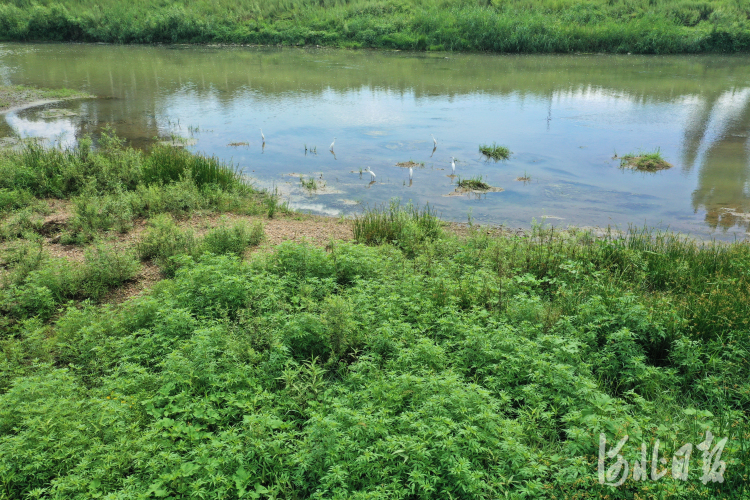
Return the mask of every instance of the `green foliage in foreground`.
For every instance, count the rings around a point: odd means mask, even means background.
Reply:
[[[631,233],[628,238],[595,240],[585,234],[559,235],[537,229],[531,238],[494,239],[480,231],[460,240],[425,230],[430,213],[393,206],[359,221],[360,235],[399,243],[376,246],[334,243],[329,251],[291,242],[244,262],[230,255],[181,256],[173,279],[160,282],[151,293],[121,305],[69,307],[50,323],[32,318],[5,328],[0,346],[0,466],[3,498],[300,498],[344,499],[617,498],[746,498],[749,454],[750,356],[750,248],[746,243],[700,246],[669,234]],[[632,465],[643,441],[651,449],[657,438],[666,458],[684,443],[700,444],[706,429],[729,440],[721,458],[727,462],[724,483],[701,484],[700,453],[694,449],[687,483],[667,477],[612,488],[599,486],[595,476],[599,432],[606,433],[610,448],[626,433],[632,438],[622,451]]]
[[[585,2],[546,0],[415,0],[393,1],[369,0],[293,0],[190,2],[113,1],[73,0],[48,1],[6,0],[0,6],[0,40],[96,41],[118,43],[233,43],[370,47],[419,50],[453,50],[507,52],[572,52],[661,53],[736,52],[750,50],[750,5],[745,1],[715,0],[696,1],[680,0],[594,0]]]

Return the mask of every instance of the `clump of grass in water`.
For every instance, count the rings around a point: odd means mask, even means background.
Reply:
[[[310,178],[306,180],[305,180],[304,176],[300,177],[300,182],[302,186],[306,189],[310,191],[317,190],[317,184],[314,178]]]
[[[458,186],[465,189],[480,190],[486,190],[491,189],[491,186],[484,182],[481,176],[468,179],[461,179],[459,175]]]
[[[531,177],[525,170],[523,176],[520,176],[516,178],[516,181],[525,182],[529,182],[531,181]]]
[[[491,145],[483,145],[485,144],[479,146],[479,151],[484,155],[495,160],[505,160],[509,158],[512,152],[506,147],[497,145],[495,142]]]
[[[659,147],[656,151],[649,153],[640,152],[637,154],[632,153],[622,156],[620,162],[620,166],[626,168],[630,168],[642,171],[654,172],[657,171],[671,168],[673,166],[665,160],[661,155]]]

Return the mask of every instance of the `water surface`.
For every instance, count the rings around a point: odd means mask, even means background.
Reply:
[[[277,48],[157,47],[71,44],[1,44],[0,49],[0,83],[73,88],[92,93],[99,98],[13,112],[0,119],[0,135],[41,136],[67,147],[85,134],[97,135],[107,125],[141,148],[174,134],[191,139],[189,148],[233,161],[261,187],[277,187],[295,208],[331,215],[345,214],[395,198],[433,205],[445,219],[501,224],[527,228],[533,219],[561,225],[594,226],[644,224],[725,239],[745,236],[750,219],[748,127],[750,119],[750,56],[521,56]],[[675,168],[654,174],[621,169],[615,155],[658,149]],[[451,177],[451,156],[457,157],[457,176],[478,177],[505,191],[480,195],[449,196],[459,179]],[[486,161],[478,152],[479,144],[498,142],[514,153],[508,161]],[[312,194],[301,187],[298,176],[315,177],[325,187]],[[408,170],[395,165],[408,160],[424,164],[409,183]],[[368,167],[376,174],[376,182],[358,172]],[[63,109],[75,115],[57,116],[49,110]],[[328,149],[335,136],[334,155]],[[260,128],[267,138],[263,147]],[[433,134],[439,144],[433,151]]]

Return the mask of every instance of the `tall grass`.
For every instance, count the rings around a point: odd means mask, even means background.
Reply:
[[[241,185],[242,178],[239,172],[231,166],[225,164],[216,158],[193,154],[183,149],[169,146],[156,146],[149,156],[143,167],[143,179],[146,184],[159,183],[164,184],[177,181],[188,175],[199,188],[212,184],[216,185],[223,189],[233,188]]]
[[[373,244],[394,243],[413,253],[418,245],[424,242],[433,240],[442,234],[441,224],[434,210],[427,205],[421,209],[410,203],[403,208],[398,200],[394,200],[388,205],[366,210],[363,214],[356,216],[353,222],[353,230],[355,241],[366,244]]]
[[[450,50],[535,53],[552,52],[678,53],[747,51],[750,47],[750,7],[747,3],[722,0],[695,2],[684,0],[595,0],[587,2],[544,0],[525,1],[415,0],[388,2],[372,0],[306,0],[181,2],[159,5],[146,1],[130,2],[113,1],[103,5],[89,0],[45,1],[33,4],[24,0],[13,0],[0,5],[0,40],[96,41],[118,43],[233,43],[375,47],[417,50]]]

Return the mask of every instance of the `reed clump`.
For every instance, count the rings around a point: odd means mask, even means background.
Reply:
[[[485,144],[479,146],[479,152],[486,156],[488,158],[494,159],[495,161],[502,160],[506,160],[511,156],[511,151],[506,147],[498,145],[495,142],[491,145],[483,145]]]
[[[471,190],[488,190],[493,187],[484,182],[482,176],[465,179],[461,179],[459,176],[457,185],[461,188]]]

